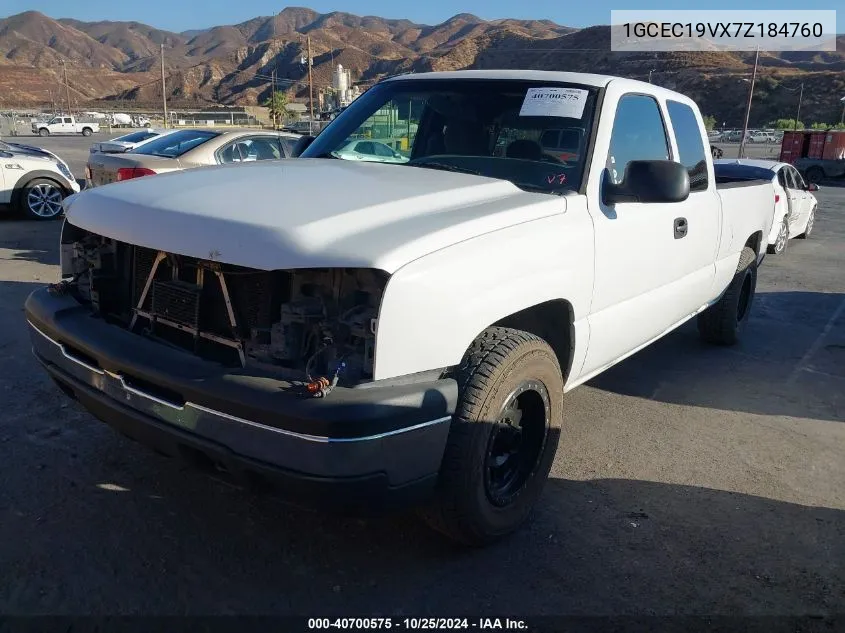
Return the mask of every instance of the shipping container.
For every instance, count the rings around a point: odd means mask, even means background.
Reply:
[[[825,134],[825,139],[822,158],[829,160],[841,160],[845,159],[845,131],[830,131]]]
[[[809,145],[809,133],[801,131],[786,131],[783,137],[779,161],[792,164],[796,159],[805,156]]]
[[[824,149],[825,141],[827,134],[826,132],[814,132],[810,134],[809,149],[807,153],[807,157],[812,158],[822,158]]]

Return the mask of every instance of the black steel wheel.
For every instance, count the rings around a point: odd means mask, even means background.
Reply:
[[[492,327],[482,333],[467,352],[456,374],[460,392],[458,406],[451,425],[438,479],[435,500],[422,510],[423,517],[433,527],[458,542],[475,546],[490,543],[515,531],[528,517],[541,493],[553,462],[560,434],[564,381],[556,355],[547,343],[533,334],[512,328]]]

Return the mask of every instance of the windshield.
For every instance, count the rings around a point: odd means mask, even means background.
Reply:
[[[597,88],[566,83],[513,80],[468,79],[457,80],[415,79],[387,81],[376,86],[357,99],[315,139],[301,156],[393,164],[399,166],[457,171],[510,181],[525,190],[555,193],[578,189],[583,175],[597,92]]]
[[[173,158],[180,156],[217,136],[217,132],[205,130],[180,130],[180,131],[154,139],[130,151],[129,153],[159,156]]]

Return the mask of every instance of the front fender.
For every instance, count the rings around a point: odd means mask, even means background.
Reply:
[[[457,365],[474,339],[486,328],[509,315],[550,300],[565,299],[572,305],[575,321],[585,318],[589,311],[593,285],[594,261],[593,226],[583,198],[573,197],[560,200],[568,206],[565,213],[527,222],[482,235],[429,254],[400,268],[389,280],[383,296],[377,324],[374,378],[378,380]]]

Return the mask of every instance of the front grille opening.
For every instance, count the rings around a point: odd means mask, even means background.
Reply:
[[[62,348],[67,356],[73,359],[83,363],[89,366],[97,369],[101,369],[99,363],[96,359],[76,348],[65,343],[62,343]]]
[[[133,376],[122,374],[123,381],[128,386],[145,394],[171,404],[176,407],[183,407],[186,401],[182,395],[175,391],[168,389]]]

